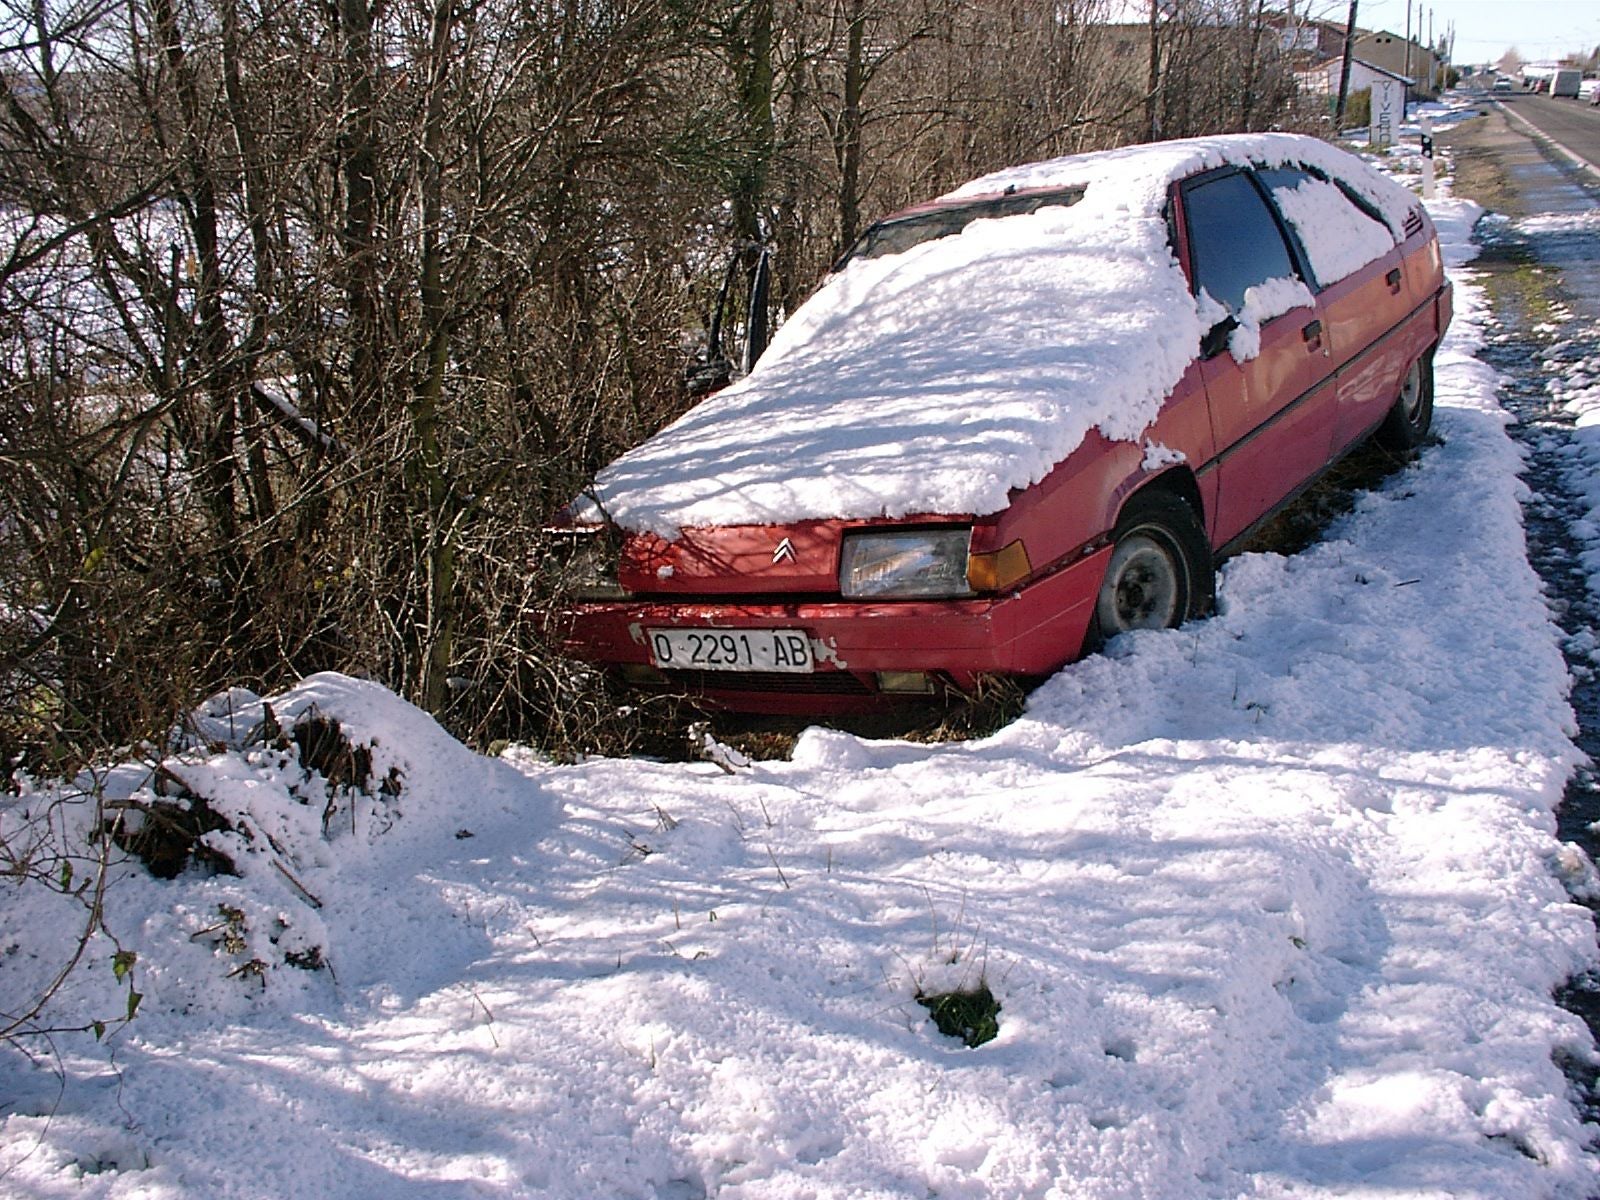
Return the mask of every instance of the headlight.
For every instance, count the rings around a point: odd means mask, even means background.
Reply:
[[[625,599],[629,594],[620,584],[618,578],[619,548],[615,537],[600,529],[584,529],[575,531],[559,530],[552,536],[553,550],[551,565],[555,571],[554,590],[582,600]]]
[[[952,529],[846,533],[841,551],[840,590],[845,597],[907,597],[952,598],[972,594],[967,579],[967,557],[970,529]]]

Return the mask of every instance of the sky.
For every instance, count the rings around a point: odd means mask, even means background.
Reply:
[[[1412,0],[1412,32],[1420,28],[1426,40],[1430,10],[1434,39],[1444,36],[1453,21],[1456,35],[1454,61],[1461,64],[1495,62],[1513,45],[1527,61],[1557,58],[1570,51],[1588,51],[1600,44],[1600,6],[1588,0]],[[1406,28],[1407,0],[1359,0],[1358,24],[1367,29],[1384,29],[1403,34]],[[1321,7],[1329,9],[1334,19],[1342,19],[1347,12],[1346,0],[1317,0]]]

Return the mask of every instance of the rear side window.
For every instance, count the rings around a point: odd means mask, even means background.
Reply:
[[[1394,235],[1371,208],[1335,182],[1292,168],[1258,169],[1258,178],[1266,184],[1278,209],[1302,247],[1317,283],[1322,286],[1335,283],[1388,254],[1396,246]]]
[[[1240,171],[1202,180],[1185,188],[1183,194],[1195,288],[1205,292],[1235,315],[1242,313],[1247,289],[1275,279],[1300,278],[1278,221],[1252,180]]]

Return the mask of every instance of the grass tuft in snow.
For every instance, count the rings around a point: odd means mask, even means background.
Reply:
[[[1029,688],[1013,677],[986,675],[979,677],[975,690],[969,695],[948,697],[933,720],[909,731],[907,740],[927,742],[960,741],[988,737],[1017,719],[1025,709]]]
[[[998,1033],[998,1016],[1002,1008],[985,982],[980,982],[975,989],[930,994],[919,992],[916,996],[917,1002],[928,1009],[936,1027],[946,1036],[960,1039],[970,1048],[976,1048],[994,1039]]]

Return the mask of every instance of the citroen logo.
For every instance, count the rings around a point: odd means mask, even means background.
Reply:
[[[772,562],[776,564],[785,560],[792,562],[797,562],[797,553],[789,537],[785,536],[778,544],[772,555]]]

